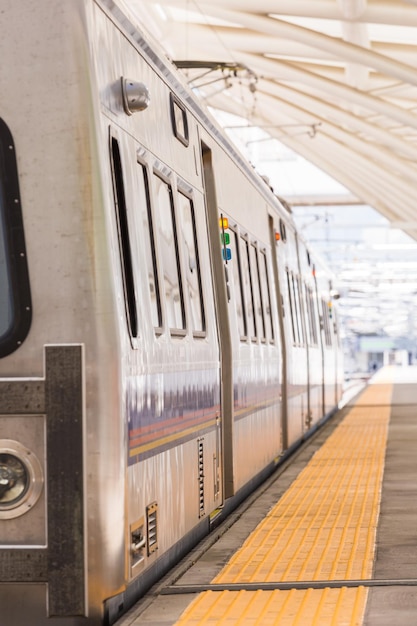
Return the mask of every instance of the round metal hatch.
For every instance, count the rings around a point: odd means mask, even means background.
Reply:
[[[41,465],[35,454],[17,441],[2,439],[0,443],[0,519],[10,519],[22,515],[32,508],[39,498],[43,488],[44,479]]]

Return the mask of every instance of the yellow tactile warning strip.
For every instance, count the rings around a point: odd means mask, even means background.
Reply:
[[[327,581],[336,585],[334,589],[321,584],[322,588],[274,590],[205,591],[201,593],[181,616],[176,626],[205,625],[290,626],[361,626],[368,592],[363,586],[343,587],[343,581],[369,579],[372,575],[374,548],[382,482],[387,434],[391,407],[392,384],[370,384],[342,422],[295,480],[287,492],[271,510],[211,584],[252,584],[294,582],[294,586],[305,581]]]
[[[219,625],[236,626],[343,626],[360,625],[366,600],[366,590],[362,587],[349,589],[344,587],[340,589],[313,589],[284,591],[280,590],[270,591],[208,591],[201,593],[198,597],[182,615],[176,626],[215,626]]]

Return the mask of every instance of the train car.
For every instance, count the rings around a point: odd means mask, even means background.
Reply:
[[[289,211],[237,151],[157,45],[141,31],[134,18],[114,0],[2,1],[0,112],[0,600],[2,623],[15,626],[91,626],[114,623],[147,589],[274,469],[282,458],[336,408],[340,393],[340,348],[330,314],[330,283],[324,269],[317,278]]]

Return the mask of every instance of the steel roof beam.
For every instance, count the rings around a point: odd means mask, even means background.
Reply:
[[[342,17],[340,9],[334,0],[291,0],[259,0],[255,3],[251,0],[227,0],[227,6],[250,13],[267,14],[278,14],[290,17],[302,17],[341,21]],[[388,2],[368,1],[366,10],[356,18],[358,22],[367,23],[406,26],[417,26],[417,14],[414,7],[395,1]],[[158,0],[158,4],[165,6],[176,6],[184,11],[184,0]],[[210,7],[218,6],[223,7],[225,0],[211,0]],[[417,0],[413,0],[412,4],[417,5]],[[206,10],[206,14],[210,16],[210,10]]]
[[[268,83],[266,88],[268,94],[279,97],[290,103],[309,111],[311,115],[317,115],[327,120],[335,121],[339,127],[344,127],[355,133],[361,133],[369,137],[382,146],[395,152],[397,156],[411,160],[408,164],[414,166],[417,161],[417,145],[406,142],[401,137],[366,120],[324,100],[290,86],[272,81],[264,81]],[[262,81],[258,90],[262,90]]]
[[[331,139],[318,135],[313,142],[310,138],[303,141],[300,136],[296,137],[278,135],[278,130],[274,135],[281,142],[306,158],[338,181],[364,202],[373,206],[390,220],[397,221],[407,215],[412,221],[413,217],[414,188],[408,193],[403,193],[399,187],[398,180],[391,186],[386,183],[385,171],[345,146]],[[218,97],[220,108],[238,114],[239,104],[222,95]],[[269,117],[261,116],[254,121],[259,124],[265,124],[271,121]],[[271,136],[275,131],[271,129]],[[337,153],[337,160],[333,157]]]
[[[332,54],[337,58],[361,64],[379,71],[384,74],[411,84],[417,85],[417,71],[412,67],[391,58],[330,36],[281,20],[237,11],[233,11],[210,5],[207,8],[210,15],[232,22],[236,22],[246,27],[246,28],[274,36],[283,37],[301,42],[315,48],[321,49]],[[203,7],[208,5],[200,3]]]
[[[170,44],[174,44],[177,51],[187,47],[187,58],[200,58],[205,54],[213,59],[213,51],[216,50],[216,58],[225,53],[229,54],[231,50],[242,50],[249,52],[276,54],[284,58],[308,59],[329,62],[338,66],[343,66],[346,62],[342,59],[336,59],[334,54],[312,47],[305,43],[298,41],[275,37],[244,28],[232,28],[225,26],[216,27],[215,33],[211,25],[193,24],[185,40],[184,29],[189,27],[184,23],[171,22],[170,28],[166,27],[162,44],[167,36]],[[415,61],[416,48],[410,44],[404,43],[373,42],[372,49],[379,54],[392,57],[403,63],[410,65]],[[219,52],[219,40],[224,42],[224,53]],[[178,57],[178,51],[175,56]]]
[[[390,157],[389,153],[385,153],[358,139],[353,135],[333,126],[328,135],[325,130],[320,130],[314,139],[314,143],[310,138],[306,140],[318,149],[318,144],[326,144],[326,151],[334,158],[340,159],[340,154],[349,155],[346,164],[343,169],[359,168],[360,173],[365,172],[368,183],[370,183],[370,172],[375,178],[376,189],[380,191],[384,188],[387,195],[394,193],[397,201],[401,201],[408,208],[413,204],[409,201],[415,197],[415,170],[405,165],[400,169],[398,160]],[[263,119],[272,120],[277,108],[276,99],[267,96],[263,106]],[[271,134],[281,141],[286,142],[288,135],[282,135],[278,129],[271,128]],[[312,115],[301,111],[296,120],[307,124]],[[294,108],[282,102],[278,105],[285,108],[287,116],[292,114]],[[301,144],[306,141],[300,138]],[[400,172],[403,178],[398,177]]]
[[[318,144],[319,136],[313,141],[303,142],[302,139],[276,133],[275,137],[279,141],[307,159],[321,169],[337,180],[365,203],[373,206],[390,220],[393,219],[398,220],[401,216],[393,209],[395,203],[386,204],[380,200],[380,186],[377,190],[379,193],[374,194],[372,181],[366,178],[367,170],[359,171],[356,175],[351,174],[352,166],[348,162],[347,167],[344,159],[334,156],[334,145],[330,155],[326,150],[320,150]],[[239,115],[239,104],[223,95],[218,97],[220,109]],[[270,118],[263,116],[256,116],[255,123],[261,125],[271,123]],[[275,132],[271,129],[271,135]]]
[[[315,114],[314,119],[323,122],[318,132],[321,135],[330,136],[340,143],[345,145],[354,150],[356,154],[361,154],[366,158],[372,159],[373,164],[379,163],[387,169],[387,173],[394,172],[396,176],[400,176],[414,187],[417,173],[416,168],[407,163],[399,159],[390,152],[374,145],[359,138],[354,134],[343,129],[324,118],[319,118]],[[270,114],[268,118],[273,119],[277,109],[277,104],[279,110],[301,123],[307,124],[311,123],[312,114],[310,109],[303,109],[299,107],[292,102],[287,102],[269,94],[263,94],[263,100],[269,108]],[[265,111],[265,103],[262,110]]]
[[[359,90],[299,68],[296,64],[245,53],[239,53],[239,60],[247,65],[259,75],[263,73],[270,79],[274,79],[278,82],[290,80],[311,86],[349,104],[355,104],[371,111],[379,113],[404,125],[417,129],[417,115],[405,109],[400,108],[386,101]]]

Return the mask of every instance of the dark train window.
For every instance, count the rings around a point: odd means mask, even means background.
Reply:
[[[261,289],[259,270],[259,265],[257,249],[255,245],[251,244],[249,248],[251,265],[251,275],[252,277],[254,302],[257,319],[258,334],[261,340],[265,340],[266,338],[265,315],[264,317],[263,299]]]
[[[138,322],[136,306],[134,279],[127,212],[124,187],[122,166],[118,140],[112,136],[111,141],[111,159],[113,184],[119,239],[119,244],[121,256],[124,288],[128,322],[131,335],[135,339],[138,335]]]
[[[304,329],[302,321],[302,311],[300,297],[300,281],[298,276],[293,276],[294,296],[296,307],[297,322],[298,332],[298,338],[300,346],[305,344],[304,333]]]
[[[235,231],[231,231],[230,246],[232,253],[232,261],[234,289],[235,296],[236,312],[237,316],[239,333],[242,340],[245,340],[247,336],[247,328],[246,313],[244,303],[244,298],[242,278],[242,271],[239,244],[239,236]]]
[[[0,357],[4,357],[17,349],[22,343],[28,334],[32,317],[32,310],[25,243],[20,199],[15,148],[11,133],[4,121],[0,117]]]
[[[241,237],[241,242],[243,246],[242,263],[242,275],[246,305],[246,311],[249,334],[250,339],[255,340],[257,335],[256,316],[254,299],[253,288],[253,282],[250,265],[250,259],[249,244],[247,240]]]
[[[174,134],[178,140],[186,146],[190,145],[189,144],[189,136],[187,116],[186,111],[182,103],[171,93],[170,98],[171,120]]]
[[[299,309],[297,295],[297,287],[296,280],[293,274],[291,276],[291,286],[292,294],[293,308],[294,316],[295,338],[295,342],[300,345],[301,342],[300,332],[299,313]]]
[[[200,266],[197,234],[194,205],[191,199],[180,192],[178,196],[181,216],[182,231],[183,237],[183,245],[185,253],[185,279],[189,298],[192,332],[197,333],[205,333],[205,318],[203,302],[203,295]]]
[[[269,334],[269,336],[271,343],[274,339],[274,331],[272,314],[271,305],[271,296],[269,278],[267,266],[267,260],[265,252],[260,252],[260,263],[259,267],[260,271],[260,282],[263,293],[263,301],[265,306],[266,324]]]
[[[156,204],[158,216],[159,244],[163,267],[163,274],[167,315],[167,322],[169,327],[172,331],[180,333],[186,329],[183,290],[180,268],[177,230],[174,209],[172,187],[155,173],[154,175]]]
[[[148,284],[151,303],[151,317],[153,326],[157,329],[161,329],[162,325],[162,315],[158,272],[156,258],[155,238],[150,198],[148,173],[145,166],[139,163],[139,174],[138,197],[142,218],[142,222],[145,241],[145,250],[147,266]]]
[[[284,244],[287,240],[286,227],[284,222],[281,218],[279,221],[279,222],[281,238],[282,242],[284,242]]]
[[[296,343],[297,339],[296,334],[295,318],[294,305],[293,297],[292,280],[292,276],[287,268],[286,272],[287,282],[287,287],[289,298],[290,315],[292,331],[292,335],[293,343]]]
[[[299,295],[299,282],[298,277],[294,276],[294,274],[287,269],[287,284],[288,288],[291,318],[293,339],[294,344],[300,345],[304,345],[304,335],[302,326],[301,309]]]

